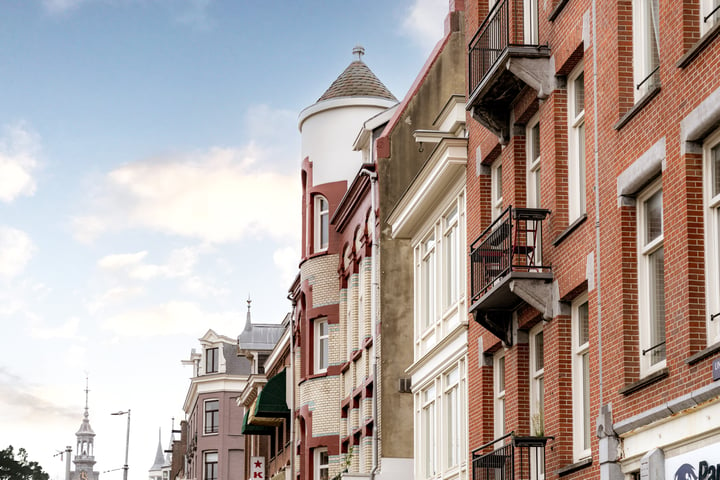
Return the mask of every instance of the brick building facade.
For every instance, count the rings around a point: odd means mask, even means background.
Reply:
[[[470,310],[476,321],[469,328],[469,430],[474,479],[496,478],[498,453],[515,450],[515,464],[501,463],[518,478],[686,478],[690,468],[702,478],[720,462],[720,384],[712,366],[720,362],[717,204],[720,166],[720,50],[717,2],[698,0],[547,1],[485,0],[467,3],[468,89],[467,241],[470,246]]]

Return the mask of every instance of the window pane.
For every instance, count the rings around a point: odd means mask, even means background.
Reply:
[[[459,434],[457,401],[458,395],[456,386],[446,393],[446,407],[447,411],[446,420],[446,426],[447,436],[446,440],[447,456],[447,467],[452,467],[458,464],[458,432]]]
[[[535,335],[535,366],[535,370],[538,371],[544,368],[544,363],[543,340],[543,332],[539,332],[539,333]]]
[[[590,433],[590,391],[589,358],[589,353],[582,354],[582,362],[583,376],[582,380],[583,386],[583,439],[584,449],[589,449],[591,436]]]
[[[712,195],[713,198],[719,194],[720,194],[720,144],[711,149],[711,154]]]
[[[503,195],[502,176],[502,165],[499,165],[496,170],[495,184],[496,192],[496,196],[495,200],[501,199]]]
[[[573,114],[576,119],[584,110],[584,71],[574,81],[574,104],[575,106]]]
[[[578,347],[588,342],[589,338],[589,312],[588,301],[578,307]]]
[[[650,347],[658,345],[665,341],[665,316],[664,293],[664,256],[663,247],[653,252],[649,257],[649,264],[650,270],[649,275],[651,292],[650,290],[651,316]],[[665,359],[665,346],[663,345],[651,351],[651,366],[656,363]]]
[[[539,122],[532,127],[531,134],[531,146],[532,152],[531,161],[535,162],[540,155],[540,131]]]
[[[660,190],[647,199],[644,204],[645,228],[645,244],[649,243],[663,234],[662,214],[662,190]]]
[[[498,370],[497,374],[498,384],[497,393],[502,393],[505,389],[505,358],[501,356],[498,360]]]

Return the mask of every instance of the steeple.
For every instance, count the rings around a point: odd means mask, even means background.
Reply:
[[[85,404],[83,418],[81,425],[76,434],[77,443],[76,452],[73,462],[75,465],[75,471],[72,476],[73,480],[97,480],[99,473],[93,470],[95,464],[94,453],[94,440],[95,434],[89,422],[89,387],[88,378],[86,375]]]
[[[161,440],[161,428],[159,428],[158,443],[157,450],[154,462],[150,470],[153,471],[157,471],[162,470],[165,462]]]
[[[248,312],[247,310],[246,320],[245,331],[250,332],[252,329],[251,310],[250,312],[251,307],[252,299],[251,301],[250,295],[248,295],[247,304]]]

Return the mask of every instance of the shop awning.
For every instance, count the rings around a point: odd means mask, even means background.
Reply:
[[[267,384],[263,388],[258,397],[253,413],[254,417],[271,418],[281,420],[289,417],[290,412],[286,402],[286,370],[284,370],[268,380]],[[276,424],[282,423],[278,421]]]
[[[266,426],[262,426],[254,425],[249,423],[250,409],[247,410],[244,417],[241,433],[245,435],[270,435],[274,432],[274,428]]]

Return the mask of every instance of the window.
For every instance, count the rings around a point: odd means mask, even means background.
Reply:
[[[366,272],[369,273],[366,267],[367,262],[363,262],[360,267],[358,276],[357,293],[357,346],[358,350],[362,349],[364,345],[367,329],[366,327],[365,302],[366,297],[365,292],[367,282],[366,281]]]
[[[494,355],[493,362],[493,366],[494,380],[493,384],[494,398],[494,428],[495,438],[499,438],[505,434],[505,363],[504,350],[502,349]]]
[[[314,201],[314,217],[315,221],[314,228],[314,236],[315,252],[326,251],[328,247],[329,231],[329,205],[327,199],[320,195],[316,195]]]
[[[204,430],[205,434],[213,434],[218,433],[219,429],[219,400],[210,400],[205,402],[205,419]]]
[[[424,479],[432,477],[436,474],[436,459],[437,455],[436,440],[436,392],[434,384],[422,392],[422,416],[421,418],[422,451]]]
[[[419,297],[422,303],[420,313],[422,330],[425,330],[435,323],[435,265],[436,261],[435,248],[435,237],[433,232],[422,242],[421,252],[422,256],[421,262],[420,273],[421,290]]]
[[[493,220],[500,216],[503,210],[502,169],[502,158],[496,160],[491,167],[491,200],[492,218]]]
[[[573,431],[574,457],[576,461],[590,456],[591,431],[590,426],[590,388],[589,365],[589,308],[587,294],[583,294],[572,303],[571,310],[572,332],[572,368],[573,382],[572,386],[573,408]]]
[[[720,342],[720,131],[705,144],[704,151],[704,190],[705,218],[706,282],[706,295],[708,322],[708,345]]]
[[[703,34],[710,30],[713,26],[720,22],[720,0],[701,0],[700,22],[701,30],[701,34]]]
[[[315,368],[315,372],[318,373],[325,372],[328,367],[329,343],[329,336],[327,319],[319,319],[314,321],[314,346]]]
[[[444,440],[445,446],[445,468],[448,469],[458,466],[461,455],[461,407],[459,391],[460,385],[459,381],[460,379],[459,368],[456,367],[444,375],[445,388],[443,405],[445,416],[444,422],[445,430]]]
[[[528,45],[537,45],[539,40],[538,39],[538,0],[524,0],[524,8],[523,12],[524,16],[524,43]]]
[[[541,181],[540,168],[541,164],[540,143],[540,125],[537,116],[529,122],[526,131],[526,163],[527,175],[526,180],[527,202],[527,207],[532,208],[541,208]],[[534,265],[542,265],[542,240],[539,234],[536,239],[534,234],[528,232],[528,244],[532,245],[536,245],[532,260]]]
[[[639,100],[648,92],[659,86],[659,0],[633,0],[632,8],[633,22],[633,62],[635,101]]]
[[[414,240],[415,275],[415,327],[416,357],[428,351],[459,324],[465,310],[465,278],[466,270],[464,222],[465,214],[464,194],[460,194],[451,201],[439,208],[433,223],[417,236],[421,241]]]
[[[530,356],[530,410],[531,434],[540,436],[544,436],[544,341],[543,337],[542,322],[531,330],[529,338]]]
[[[663,220],[663,199],[660,181],[656,182],[638,197],[637,207],[638,241],[638,274],[641,362],[641,374],[646,374],[665,366],[665,322],[664,277]]]
[[[443,287],[443,306],[444,310],[449,308],[456,304],[460,297],[460,282],[463,281],[460,270],[462,263],[459,258],[461,252],[460,239],[459,212],[457,203],[445,215],[442,220],[443,226],[443,235],[442,242],[443,252],[442,263],[443,279],[442,283]]]
[[[584,100],[584,73],[581,64],[568,78],[568,173],[568,204],[569,222],[571,223],[586,213],[585,182],[585,115]]]
[[[314,467],[314,480],[328,480],[329,476],[329,459],[328,452],[326,448],[316,448],[313,453]]]
[[[219,369],[219,357],[218,353],[219,349],[216,347],[212,348],[205,349],[206,359],[206,365],[205,367],[206,373],[217,373]]]
[[[218,452],[206,452],[204,456],[204,480],[218,480]]]

